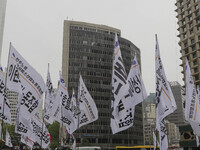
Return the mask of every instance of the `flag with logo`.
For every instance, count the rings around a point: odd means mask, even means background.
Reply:
[[[32,139],[35,141],[43,148],[45,148],[43,149],[47,148],[50,143],[51,137],[49,132],[48,131],[48,130],[45,125],[41,120],[37,114],[33,115],[35,116],[32,116],[31,120],[31,124],[33,131],[34,138]]]
[[[86,125],[97,120],[98,118],[98,111],[95,103],[89,92],[86,87],[83,80],[81,75],[80,74],[79,87],[78,102],[80,111],[79,118],[80,122],[79,120],[79,127]]]
[[[196,92],[195,86],[193,81],[193,77],[192,77],[189,64],[186,58],[186,82],[185,80],[186,84],[186,94],[185,111],[185,117],[187,121],[196,123],[200,124],[200,115],[199,117],[200,111],[200,107],[197,93]]]
[[[11,116],[10,107],[10,103],[7,96],[7,91],[5,87],[5,80],[2,67],[0,65],[0,120],[2,120],[6,123],[11,124]]]
[[[129,88],[127,82],[127,76],[126,71],[124,66],[119,44],[117,35],[115,32],[115,41],[113,57],[113,62],[112,81],[112,87],[111,106],[111,121],[110,125],[113,133],[114,134],[118,132],[128,128],[128,126],[132,126],[132,120],[130,123],[130,117],[127,117],[126,120],[122,120],[124,121],[120,122],[121,118],[120,120],[121,117],[125,118],[126,113],[127,115],[125,108],[125,92],[126,94]],[[120,128],[119,123],[124,124],[123,123],[125,121],[127,120],[128,120],[128,123],[126,127],[121,127]]]
[[[5,145],[9,147],[13,147],[12,143],[11,142],[11,138],[9,133],[7,129],[6,130],[6,140]]]
[[[165,75],[164,68],[162,64],[162,62],[160,56],[159,47],[157,37],[156,38],[156,53],[155,57],[156,71],[156,112],[158,116],[156,117],[159,117],[155,119],[157,119],[157,123],[162,120],[167,116],[175,111],[177,107],[176,104],[174,97],[168,82],[166,77]]]
[[[165,74],[164,68],[160,57],[159,44],[158,45],[157,35],[156,38],[156,46],[155,59],[155,63],[156,81],[156,127],[159,132],[160,142],[160,149],[163,150],[167,150],[168,146],[167,135],[166,130],[167,132],[165,125],[164,118],[175,111],[177,107],[176,104],[174,97],[168,82],[166,77]]]
[[[45,96],[44,111],[44,120],[50,124],[52,124],[54,120],[52,116],[51,115],[52,108],[53,104],[55,98],[54,97],[53,85],[51,79],[49,69],[49,68],[48,66],[47,79],[46,85],[47,91],[45,93],[46,95]]]
[[[26,60],[19,54],[15,48],[11,45],[10,52],[9,63],[9,67],[14,66],[17,64],[18,71],[13,71],[12,69],[8,68],[7,84],[9,89],[11,89],[10,87],[20,88],[21,87],[17,85],[20,83],[21,83],[22,97],[21,101],[17,103],[20,103],[20,111],[24,118],[29,119],[30,119],[32,115],[34,115],[40,105],[42,101],[42,96],[45,90],[45,85],[44,81],[42,77]],[[19,76],[20,82],[16,81],[15,83],[12,74],[15,74],[13,75],[17,74],[18,73],[19,73]],[[17,75],[16,76],[16,80],[17,79]]]
[[[8,59],[8,63],[7,67],[8,65],[7,78],[6,85],[9,90],[22,94],[21,84],[20,79],[19,69],[19,65],[22,65],[22,61],[19,61],[19,60],[16,55],[16,50],[10,43],[9,57]]]

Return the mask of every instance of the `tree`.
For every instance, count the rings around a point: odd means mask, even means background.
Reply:
[[[59,130],[60,124],[57,122],[55,122],[51,125],[47,125],[48,130],[51,136],[51,141],[50,148],[54,149],[59,146]]]

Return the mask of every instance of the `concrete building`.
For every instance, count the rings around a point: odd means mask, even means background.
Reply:
[[[80,72],[85,83],[97,106],[99,114],[99,119],[96,121],[86,126],[81,127],[76,133],[77,141],[81,143],[86,139],[89,141],[90,145],[101,146],[102,149],[115,149],[115,146],[120,145],[143,145],[143,128],[142,107],[142,103],[136,107],[134,125],[135,126],[127,130],[114,135],[112,134],[110,126],[110,105],[111,87],[112,65],[112,61],[114,46],[114,34],[116,31],[119,37],[119,42],[126,70],[128,74],[128,72],[135,54],[137,55],[138,61],[140,64],[140,50],[132,43],[128,40],[121,37],[121,30],[107,26],[81,22],[71,21],[65,20],[64,23],[62,65],[62,74],[67,84],[70,95],[72,92],[73,87],[77,94],[79,78],[79,74]]]
[[[173,123],[166,121],[166,125],[168,137],[168,140],[169,144],[167,145],[171,146],[175,146],[179,147],[179,143],[180,139],[179,128],[175,125],[177,124]]]
[[[16,124],[16,116],[17,118],[16,113],[18,99],[18,93],[11,91],[8,90],[8,97],[10,104],[11,119],[12,124]]]
[[[173,82],[169,82],[170,84],[170,86],[176,102],[177,108],[173,113],[166,117],[167,120],[172,123],[175,123],[177,127],[181,126],[182,125],[186,125],[187,123],[185,119],[185,107],[184,109],[185,101],[185,92],[184,88],[177,82],[175,81]]]
[[[7,0],[0,0],[0,61],[1,59],[2,46],[3,40],[4,26],[5,19],[6,7]]]
[[[144,111],[143,109],[144,125],[144,141],[145,145],[148,145],[153,144],[153,139],[152,134],[153,136],[153,131],[155,131],[156,115],[156,110],[155,97],[155,93],[150,93],[150,94],[145,100],[143,103],[143,107]]]
[[[200,0],[176,0],[176,4],[177,8],[175,11],[177,12],[178,23],[179,27],[178,29],[179,33],[178,37],[180,38],[179,44],[181,48],[180,53],[181,51],[182,56],[181,57],[182,62],[181,67],[182,65],[183,69],[182,73],[185,74],[185,62],[185,58],[187,58],[188,59],[194,81],[196,85],[200,85],[200,36],[200,10],[199,8],[200,4]],[[185,75],[184,76],[183,80],[185,81]]]

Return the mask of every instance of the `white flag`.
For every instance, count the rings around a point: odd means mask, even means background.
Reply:
[[[199,138],[196,134],[196,142],[198,148],[200,146],[199,143]]]
[[[161,122],[160,120],[159,129],[159,135],[160,143],[159,141],[160,145],[160,150],[168,150],[168,145],[167,130],[165,125],[165,121],[164,118]]]
[[[193,130],[193,133],[198,136],[200,136],[200,123],[192,121],[189,122]],[[197,94],[199,105],[200,103],[200,97],[199,86],[197,86]],[[198,106],[197,104],[196,106]]]
[[[35,142],[31,137],[26,137],[28,136],[21,135],[21,142],[28,146],[32,149]]]
[[[159,47],[158,42],[156,37],[156,53],[155,57],[156,71],[156,111],[157,115],[156,122],[158,125],[161,120],[162,120],[168,115],[174,112],[176,109],[177,108],[175,100],[172,92],[166,77],[165,75],[164,68],[162,64],[162,62],[160,56]]]
[[[153,130],[153,137],[154,149],[155,150],[157,146],[158,148],[159,144],[157,140],[157,138]]]
[[[17,102],[21,104],[20,109],[21,113],[26,119],[30,119],[32,115],[34,115],[40,105],[42,101],[42,95],[45,90],[45,85],[44,81],[42,77],[26,60],[17,52],[15,48],[11,45],[10,51],[9,66],[12,66],[12,62],[14,67],[17,62],[17,64],[19,75],[21,77],[19,77],[22,89],[22,92],[23,96],[20,102]],[[9,89],[12,85],[14,87],[16,84],[12,79],[12,74],[17,73],[15,72],[13,73],[12,71],[8,73],[8,76],[7,82],[9,81],[13,81],[12,83],[6,83],[11,85],[8,86]],[[15,61],[10,61],[12,59]],[[9,74],[10,74],[11,74],[10,77]]]
[[[60,81],[57,93],[54,104],[52,108],[52,115],[55,119],[56,120],[65,126],[68,130],[71,135],[77,128],[77,116],[74,116],[74,114],[71,109],[71,98],[69,96],[67,89],[65,85],[65,83],[64,79],[60,76]]]
[[[8,89],[15,92],[23,94],[22,93],[21,84],[20,80],[19,69],[19,65],[22,65],[22,61],[19,61],[19,59],[17,59],[17,57],[15,53],[15,51],[16,51],[14,47],[10,44],[9,58],[8,63],[7,79],[6,83],[7,81],[6,85]]]
[[[156,78],[156,128],[159,132],[160,142],[160,149],[162,150],[166,150],[168,149],[167,132],[165,125],[164,118],[175,111],[177,107],[176,104],[174,97],[164,72],[164,68],[161,61],[159,47],[157,37],[156,38],[156,47],[155,60]]]
[[[72,112],[74,112],[75,114],[77,107],[77,102],[75,94],[74,89],[73,89],[71,101],[71,108]]]
[[[2,67],[0,65],[0,120],[4,119],[3,120],[4,122],[10,124],[11,124],[11,116],[10,109],[10,105],[7,95],[7,91],[5,87],[5,81]]]
[[[121,54],[120,48],[116,32],[115,35],[115,42],[113,60],[112,82],[112,88],[111,107],[111,121],[110,125],[112,130],[113,135],[114,134],[121,131],[126,129],[132,126],[133,124],[132,116],[130,116],[129,113],[133,111],[134,107],[132,110],[128,110],[128,112],[126,112],[125,105],[125,95],[127,92],[129,88],[127,82],[127,76],[124,65],[123,64],[123,60]],[[128,115],[126,118],[127,113]]]
[[[44,120],[50,124],[52,124],[54,120],[52,116],[51,115],[52,108],[54,100],[55,99],[54,94],[52,82],[50,76],[49,68],[48,66],[47,79],[46,85],[47,89],[45,97],[44,112]]]
[[[28,120],[23,117],[20,113],[21,112],[18,112],[16,122],[15,129],[15,133],[17,133],[28,137],[32,137],[31,136],[33,132],[33,129],[31,125],[30,119]]]
[[[93,99],[87,89],[85,85],[81,76],[80,74],[79,87],[79,91],[78,98],[79,108],[81,113],[79,115],[79,127],[86,125],[97,120],[98,118],[98,111],[95,103]]]
[[[33,117],[32,115],[31,123],[33,130],[33,134],[35,137],[36,138],[32,140],[34,140],[43,148],[47,148],[50,143],[51,138],[50,134],[47,129],[44,123],[42,123],[41,119],[37,116],[39,115],[34,115]]]
[[[6,140],[5,145],[7,145],[9,147],[13,147],[12,143],[11,142],[11,138],[7,129],[6,130]]]
[[[76,150],[76,139],[74,135],[72,133],[71,135],[74,141],[72,147],[73,150]]]
[[[143,101],[147,96],[146,90],[141,76],[139,65],[137,61],[136,55],[134,59],[131,67],[130,70],[127,80],[129,85],[129,91],[127,95],[126,96],[127,101],[126,104],[128,107],[133,106],[135,106]]]
[[[200,124],[200,107],[198,98],[195,87],[193,80],[193,78],[191,74],[190,68],[187,59],[186,61],[186,82],[185,80],[186,84],[186,96],[185,113],[185,117],[188,122],[192,122]]]

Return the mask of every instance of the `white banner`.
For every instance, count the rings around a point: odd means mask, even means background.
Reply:
[[[165,126],[165,123],[164,118],[161,122],[160,120],[159,131],[159,135],[160,143],[159,141],[160,145],[160,150],[168,150],[168,141],[167,134],[167,130]]]
[[[134,107],[138,104],[142,102],[145,98],[146,100],[147,95],[146,91],[141,75],[139,65],[137,61],[136,55],[134,59],[131,67],[130,70],[127,80],[129,85],[129,89],[128,93],[125,98],[127,99],[126,101],[127,107],[133,106]]]
[[[2,67],[0,65],[0,120],[4,119],[3,120],[4,122],[10,124],[11,124],[11,116],[10,109],[10,105],[7,95],[7,91],[5,87],[5,81]]]
[[[79,87],[79,95],[78,93],[79,108],[81,113],[79,115],[79,127],[86,125],[97,120],[98,118],[98,111],[95,103],[93,99],[87,89],[84,83],[81,75],[80,74]]]
[[[128,85],[126,84],[127,82],[127,76],[125,68],[123,64],[123,60],[122,58],[119,44],[117,35],[115,32],[115,40],[113,64],[112,79],[112,93],[113,95],[111,100],[112,114],[114,118],[119,120],[118,116],[120,111],[119,109],[118,111],[118,107],[120,100],[124,101],[124,97],[127,90],[128,92]]]
[[[19,77],[22,89],[21,88],[23,96],[20,102],[19,103],[21,104],[20,109],[21,113],[26,119],[30,119],[32,115],[34,115],[40,105],[42,101],[42,94],[44,93],[45,89],[45,84],[43,79],[39,73],[20,55],[12,45],[11,44],[10,52],[9,63],[9,67],[14,66],[15,66],[16,69],[16,64],[17,62],[18,71],[16,71],[12,69],[9,68],[8,71],[7,81],[8,88],[12,90],[11,87],[15,87],[20,89],[18,85],[19,82],[18,81],[14,82],[13,75],[15,76],[16,74],[16,81],[17,79],[17,72],[19,72]],[[9,80],[10,82],[9,84],[8,82]]]
[[[133,112],[134,108],[131,110],[126,110],[125,105],[125,95],[126,95],[129,88],[128,84],[127,83],[127,76],[125,68],[123,64],[123,60],[122,58],[119,44],[117,35],[115,32],[115,43],[113,57],[113,62],[112,81],[112,88],[111,107],[111,119],[110,124],[113,134],[124,130],[132,126],[133,125],[133,121],[132,116],[130,118],[130,115],[126,117],[126,115],[127,115],[131,112]],[[133,115],[132,113],[130,114]]]
[[[14,47],[10,44],[9,58],[8,63],[8,68],[6,85],[8,89],[15,92],[20,93],[22,94],[22,90],[19,73],[19,63],[17,63],[16,58],[17,58],[15,52],[16,51]]]
[[[44,112],[44,120],[50,124],[52,124],[54,120],[52,116],[51,115],[51,114],[53,103],[55,99],[54,95],[53,86],[50,76],[49,67],[48,69],[47,76],[47,80],[46,85],[47,89],[45,97]]]
[[[193,80],[193,78],[191,74],[190,67],[186,58],[186,82],[185,80],[186,84],[186,94],[185,111],[185,117],[188,122],[192,122],[200,124],[200,108],[198,96],[196,92],[195,86]]]
[[[16,133],[29,137],[33,136],[32,135],[33,131],[30,120],[25,119],[20,113],[20,111],[19,113],[17,109],[17,116],[15,128],[15,133]]]
[[[21,142],[28,146],[32,149],[35,142],[31,137],[26,137],[28,136],[21,135]]]
[[[164,68],[162,64],[162,62],[160,56],[159,47],[158,42],[156,37],[156,50],[155,59],[156,77],[156,114],[157,112],[156,124],[158,125],[160,121],[164,119],[167,116],[175,111],[177,107],[176,104],[173,94],[170,87],[167,79],[165,75]]]
[[[199,138],[196,134],[196,142],[198,148],[200,146],[199,143]]]
[[[5,145],[7,145],[9,147],[13,147],[12,143],[11,142],[11,138],[7,129],[6,130],[6,140]]]
[[[56,120],[60,123],[64,125],[68,130],[71,135],[75,130],[76,130],[78,125],[77,124],[77,116],[74,116],[74,114],[71,109],[71,98],[69,96],[67,89],[65,85],[65,82],[63,78],[61,77],[60,76],[60,81],[57,93],[54,104],[52,108],[52,115],[55,119]]]
[[[51,138],[50,134],[47,129],[44,123],[42,123],[42,122],[38,116],[37,115],[33,115],[35,116],[32,116],[31,123],[33,130],[33,134],[35,137],[36,138],[32,140],[34,140],[43,148],[47,148],[50,143]]]

